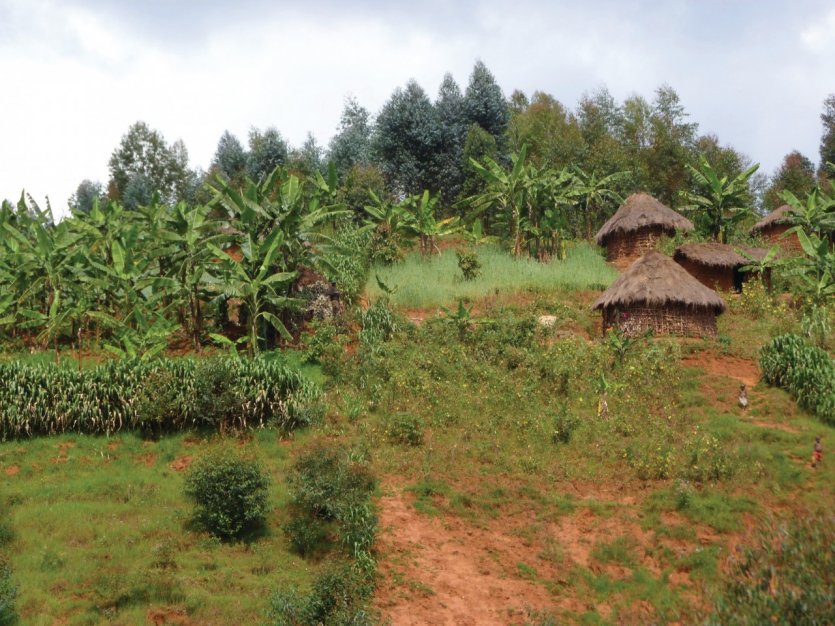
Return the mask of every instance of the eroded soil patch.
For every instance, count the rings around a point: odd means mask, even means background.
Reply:
[[[546,589],[536,582],[519,578],[515,573],[519,563],[530,563],[536,561],[536,549],[525,545],[522,539],[494,525],[484,528],[474,526],[457,517],[431,517],[418,513],[412,505],[410,496],[397,488],[393,494],[379,498],[381,531],[379,539],[380,566],[382,578],[376,601],[384,616],[396,625],[439,624],[473,625],[505,624],[524,621],[526,608],[542,610],[555,605]]]
[[[702,351],[682,358],[682,365],[686,367],[699,368],[710,374],[734,379],[750,387],[755,386],[760,379],[760,371],[755,361],[729,355],[719,355],[714,353]]]

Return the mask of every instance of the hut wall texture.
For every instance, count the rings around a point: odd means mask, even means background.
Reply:
[[[625,232],[619,231],[614,233],[606,239],[607,253],[607,260],[612,261],[627,259],[637,259],[646,252],[655,248],[657,242],[663,234],[663,228],[659,226],[644,227],[635,231]]]
[[[769,244],[778,244],[783,251],[790,254],[803,252],[796,234],[793,234],[786,238],[782,238],[784,233],[792,226],[784,224],[772,224],[762,229],[758,234]]]
[[[734,291],[734,269],[730,267],[721,267],[704,265],[693,261],[689,259],[682,259],[676,261],[680,265],[690,274],[706,286],[715,290]]]
[[[639,335],[651,330],[656,334],[665,334],[704,337],[702,336],[715,337],[717,332],[716,315],[712,309],[687,307],[677,304],[671,304],[663,306],[647,306],[642,303],[621,308],[607,307],[603,312],[602,326],[604,335],[610,328],[617,327],[627,335]]]

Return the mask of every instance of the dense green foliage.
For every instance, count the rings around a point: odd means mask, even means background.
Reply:
[[[296,460],[288,479],[293,507],[291,520],[283,527],[295,549],[307,557],[322,544],[329,549],[327,526],[335,527],[336,543],[344,556],[315,580],[311,590],[306,594],[293,587],[277,590],[271,598],[270,623],[277,625],[303,626],[321,624],[360,624],[373,623],[367,605],[374,588],[375,562],[371,555],[378,526],[370,500],[375,483],[366,458],[354,450],[328,443],[316,443]]]
[[[309,403],[316,397],[316,387],[299,373],[277,363],[259,360],[203,359],[163,359],[148,361],[111,361],[91,369],[81,371],[49,365],[28,365],[15,362],[0,364],[0,377],[4,382],[0,392],[0,439],[70,432],[94,434],[112,433],[122,430],[141,430],[157,434],[191,428],[223,426],[241,428],[269,425],[289,431],[310,421]]]
[[[12,573],[6,561],[0,557],[0,626],[12,626],[17,623],[17,614],[15,604],[17,593],[17,588],[12,578]]]
[[[226,447],[204,455],[191,465],[185,478],[184,494],[195,503],[196,510],[195,517],[209,532],[223,539],[239,538],[242,534],[263,522],[267,511],[269,479],[259,464],[254,460],[245,458],[231,448]]]
[[[735,560],[724,589],[716,607],[716,613],[710,620],[710,624],[725,624],[756,625],[774,622],[807,626],[821,626],[832,623],[835,618],[835,579],[832,575],[835,567],[835,520],[829,512],[805,517],[796,517],[784,523],[772,523],[757,534],[752,545],[745,546],[741,557]]]
[[[767,383],[787,389],[797,400],[800,406],[816,415],[825,422],[835,425],[835,360],[824,350],[809,343],[801,337],[794,335],[782,335],[775,338],[761,349],[760,362],[763,378]]]

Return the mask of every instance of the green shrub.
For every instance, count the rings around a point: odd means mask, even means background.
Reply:
[[[243,533],[262,523],[268,510],[268,493],[269,479],[256,461],[244,458],[230,448],[223,448],[207,454],[191,465],[185,478],[185,495],[196,504],[196,519],[204,525],[209,532],[222,539],[232,539],[241,537]]]
[[[188,428],[222,426],[237,428],[272,425],[288,431],[307,424],[307,408],[319,395],[316,386],[301,374],[279,363],[262,360],[217,359],[162,359],[146,361],[129,360],[111,361],[89,370],[78,371],[49,364],[31,365],[18,362],[0,363],[0,378],[5,382],[0,388],[0,439],[73,432],[89,434],[109,434],[123,430],[137,430],[155,433],[177,431]]]
[[[359,333],[359,338],[362,344],[367,345],[373,345],[388,341],[398,329],[399,325],[396,315],[389,306],[385,298],[381,298],[372,305],[366,310],[361,313],[361,329]]]
[[[670,478],[673,473],[675,466],[673,449],[668,443],[650,440],[643,444],[634,443],[627,447],[626,452],[627,463],[635,470],[637,476],[642,480],[658,480]]]
[[[566,407],[562,407],[560,411],[554,416],[553,420],[552,441],[555,443],[567,443],[570,441],[572,434],[581,423],[580,418],[573,413],[569,411]]]
[[[295,462],[288,478],[292,502],[303,510],[317,517],[328,520],[339,518],[341,513],[357,503],[364,503],[369,497],[374,488],[374,480],[366,463],[341,446],[324,443],[316,443],[303,454]]]
[[[369,244],[368,253],[372,263],[388,266],[403,260],[403,254],[400,247],[405,243],[399,235],[391,230],[387,224],[381,222],[373,232]]]
[[[17,623],[18,619],[15,604],[17,593],[17,587],[12,579],[12,572],[5,560],[0,557],[0,626],[10,626]]]
[[[812,343],[821,348],[825,348],[828,340],[832,337],[833,317],[835,314],[835,308],[831,308],[825,305],[812,304],[805,312],[801,319],[801,327],[803,332],[809,339]]]
[[[420,446],[423,442],[423,424],[419,417],[405,413],[397,413],[389,418],[386,428],[386,432],[389,439],[392,443],[413,446]]]
[[[276,626],[316,626],[323,624],[346,626],[364,626],[378,623],[367,607],[374,589],[373,575],[355,566],[344,564],[333,567],[316,579],[310,592],[303,593],[293,586],[277,591],[272,595],[268,616],[269,624]]]
[[[478,255],[473,251],[457,251],[456,253],[458,260],[458,266],[462,273],[465,281],[469,281],[474,280],[481,275],[481,264],[478,259]]]
[[[289,541],[293,551],[304,557],[310,556],[327,544],[328,528],[325,522],[316,518],[294,516],[281,527]]]
[[[801,407],[817,415],[823,421],[835,426],[835,362],[826,351],[811,345],[804,338],[794,335],[782,335],[775,338],[760,350],[760,364],[763,378],[767,383],[786,389],[797,401]]]
[[[762,280],[748,280],[743,283],[741,292],[738,298],[729,299],[729,307],[734,312],[743,314],[752,319],[757,320],[769,316],[785,316],[788,312],[786,305],[778,302],[772,297]]]
[[[835,623],[835,520],[830,512],[806,517],[794,517],[786,523],[770,524],[756,536],[752,544],[745,547],[741,558],[734,563],[717,603],[715,613],[711,620],[712,624],[728,624],[755,625],[775,622],[798,625],[821,625]]]
[[[362,229],[349,225],[344,225],[332,237],[329,245],[324,247],[319,267],[328,279],[335,284],[347,303],[353,302],[362,290],[368,275],[370,263],[369,247],[370,235]]]
[[[715,436],[703,433],[695,436],[688,441],[684,449],[685,460],[681,467],[681,473],[684,478],[697,482],[717,481],[729,479],[736,473],[738,462],[736,455],[723,448]]]

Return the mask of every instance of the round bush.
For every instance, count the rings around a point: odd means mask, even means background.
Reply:
[[[405,413],[399,413],[390,417],[387,427],[387,432],[389,440],[393,443],[402,445],[419,446],[423,444],[423,426],[422,422],[418,417]]]
[[[185,495],[194,502],[196,507],[195,516],[211,533],[222,539],[237,539],[246,531],[263,523],[267,508],[269,479],[256,461],[242,457],[239,453],[228,449],[222,449],[206,455],[191,466],[185,478]]]

